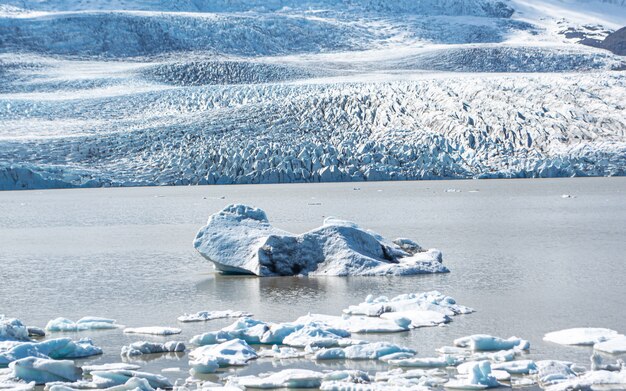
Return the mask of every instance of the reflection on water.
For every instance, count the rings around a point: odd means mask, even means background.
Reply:
[[[626,332],[626,269],[624,265],[626,250],[626,178],[587,179],[376,183],[359,183],[360,191],[354,191],[351,184],[103,189],[14,192],[0,192],[0,313],[23,319],[27,324],[42,327],[51,319],[61,316],[75,320],[86,315],[110,317],[127,326],[175,326],[183,329],[183,334],[169,337],[126,335],[119,330],[53,334],[75,338],[90,336],[105,354],[78,362],[96,364],[121,361],[120,347],[139,340],[157,341],[178,340],[187,342],[193,335],[226,327],[233,319],[179,325],[175,319],[184,313],[228,309],[249,311],[262,320],[289,321],[309,312],[338,314],[349,305],[359,303],[369,294],[388,296],[437,289],[478,310],[474,314],[457,317],[446,327],[425,328],[389,335],[357,335],[361,339],[389,341],[416,349],[421,356],[432,356],[436,347],[450,344],[454,338],[479,332],[508,337],[514,335],[531,340],[532,348],[528,358],[558,358],[587,364],[591,349],[584,347],[563,347],[541,341],[544,333],[568,327],[602,326]],[[265,208],[271,221],[281,228],[297,233],[313,228],[329,215],[350,219],[386,236],[415,238],[422,246],[440,248],[451,273],[408,277],[292,277],[264,278],[215,275],[210,265],[192,249],[191,242],[209,214],[234,201]],[[382,371],[388,367],[376,362],[362,362],[290,360],[276,361],[263,359],[247,368],[232,369],[206,378],[213,381],[226,374],[247,374],[287,367],[349,368]],[[139,360],[143,370],[156,372],[175,366],[187,371],[187,355],[142,356]],[[170,378],[186,377],[186,373],[165,373]],[[308,206],[311,196],[322,205]],[[462,191],[454,193],[444,192],[450,186]],[[577,198],[563,199],[560,194],[574,194]]]

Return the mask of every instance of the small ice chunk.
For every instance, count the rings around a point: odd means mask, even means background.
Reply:
[[[265,358],[284,359],[299,358],[304,357],[307,353],[303,351],[289,347],[280,347],[277,345],[273,345],[271,349],[266,349],[258,351],[258,356]]]
[[[30,391],[35,389],[36,383],[34,382],[25,383],[23,382],[19,382],[5,381],[1,379],[0,380],[0,390],[19,391]]]
[[[552,360],[541,360],[536,362],[537,370],[536,376],[540,383],[544,385],[549,385],[558,383],[576,376],[576,373],[571,368],[573,363],[564,361]]]
[[[343,358],[355,360],[375,360],[391,354],[402,353],[416,354],[415,350],[386,342],[374,342],[364,344],[349,346],[343,349]],[[333,355],[341,356],[338,350],[333,349],[329,349],[332,353],[329,352],[327,358]]]
[[[123,370],[136,370],[141,368],[139,365],[123,363],[108,363],[110,364],[92,365],[87,365],[82,367],[83,373],[88,374],[94,371],[100,371]]]
[[[478,334],[460,338],[454,340],[454,345],[456,346],[470,349],[474,351],[482,351],[503,350],[516,348],[526,350],[530,347],[528,341],[515,337],[511,337],[505,340],[501,338],[483,334]]]
[[[416,357],[404,359],[390,360],[386,361],[391,365],[403,367],[432,367],[430,368],[439,367],[444,367],[455,366],[461,363],[463,360],[453,356],[449,355],[443,355],[445,356],[435,358],[431,357],[428,358]]]
[[[97,388],[106,388],[124,385],[132,378],[136,378],[143,379],[148,382],[151,387],[156,389],[157,388],[169,389],[173,387],[172,383],[165,377],[161,375],[131,370],[112,370],[108,371],[91,371],[92,381]]]
[[[503,370],[509,373],[518,375],[523,374],[528,374],[532,372],[537,370],[537,366],[533,360],[518,360],[516,361],[504,362],[493,364],[492,367],[493,370]]]
[[[127,382],[122,385],[115,386],[108,388],[102,389],[101,387],[100,390],[107,391],[154,391],[154,389],[147,380],[142,378],[136,377],[131,377]],[[52,384],[48,389],[48,391],[78,391],[86,389],[84,388],[72,388],[72,386],[65,385],[61,384]],[[88,383],[91,387],[87,389],[92,389],[98,386]]]
[[[183,331],[179,328],[167,327],[163,327],[153,326],[151,327],[125,328],[123,332],[129,334],[129,333],[140,334],[158,335],[165,336],[170,335],[179,334]]]
[[[385,296],[375,298],[370,294],[365,301],[357,305],[353,305],[343,311],[345,314],[354,315],[379,316],[385,313],[395,312],[418,311],[431,311],[438,312],[444,315],[452,316],[474,312],[471,308],[457,304],[453,298],[445,295],[437,291],[429,291],[429,292],[405,294],[399,295],[390,299]]]
[[[410,310],[408,311],[390,312],[382,314],[380,317],[384,319],[390,319],[395,320],[403,318],[408,319],[411,321],[409,328],[430,327],[442,324],[447,323],[452,319],[446,315],[439,312],[427,310],[419,311]]]
[[[241,311],[224,310],[222,311],[204,311],[198,312],[194,314],[186,314],[182,316],[178,317],[178,321],[183,322],[197,322],[208,321],[218,319],[229,318],[250,317],[254,316],[250,313]]]
[[[30,341],[28,329],[19,319],[11,318],[6,318],[2,315],[0,315],[0,341]]]
[[[266,376],[249,376],[236,378],[235,382],[247,388],[273,389],[282,388],[319,388],[324,377],[324,373],[303,369],[287,369],[279,372],[273,373]]]
[[[121,356],[136,356],[144,354],[166,353],[175,352],[183,352],[186,348],[184,342],[175,341],[171,341],[164,343],[160,343],[145,341],[137,341],[139,342],[134,342],[127,346],[123,346],[121,350]]]
[[[74,382],[78,380],[82,377],[82,372],[81,368],[75,366],[73,361],[69,360],[56,360],[44,358],[32,357],[26,357],[10,363],[9,367],[12,371],[12,376],[18,379],[28,382],[34,382],[37,384],[41,384],[58,381],[69,382]]]
[[[250,360],[254,360],[258,357],[257,353],[244,341],[239,339],[229,341],[216,345],[203,346],[192,350],[189,354],[191,367],[200,373],[210,373],[215,371],[218,367],[237,366],[247,365]]]
[[[573,377],[549,386],[544,390],[551,391],[587,390],[594,389],[594,386],[604,386],[608,389],[626,389],[626,369],[619,372],[614,372],[602,370],[597,371],[590,371],[578,377]]]
[[[551,342],[566,345],[593,345],[597,343],[606,341],[619,335],[616,331],[604,328],[571,328],[545,334],[543,340]]]
[[[74,332],[78,331],[91,330],[114,329],[122,326],[115,324],[116,320],[97,317],[84,317],[75,322],[66,318],[59,317],[53,320],[49,321],[45,328],[48,332]]]
[[[620,336],[613,337],[603,342],[598,342],[594,344],[593,348],[596,350],[612,354],[617,354],[626,353],[626,336],[622,335],[618,335]]]
[[[471,367],[468,368],[468,376],[467,378],[452,380],[444,384],[444,387],[454,389],[473,390],[497,387],[499,386],[497,379],[491,374],[491,364],[487,361],[480,361],[482,362],[473,363]]]
[[[270,324],[251,318],[242,318],[237,320],[232,324],[215,332],[209,332],[199,335],[193,337],[190,342],[202,346],[206,345],[217,344],[236,339],[240,339],[252,344],[259,344],[270,328]],[[266,343],[282,343],[282,339],[281,341],[263,342]],[[293,332],[292,328],[289,332]]]
[[[594,371],[602,370],[611,371],[620,371],[626,367],[623,360],[619,359],[614,363],[608,363],[604,362],[602,356],[594,352],[590,358],[591,362],[591,370]]]
[[[27,357],[34,357],[58,359],[70,359],[87,357],[102,354],[102,349],[94,345],[90,339],[85,338],[78,341],[73,341],[68,338],[59,338],[40,342],[26,342],[16,345],[5,351],[0,351],[0,366],[7,365],[11,362]]]
[[[308,314],[297,319],[295,323],[305,324],[315,322],[321,322],[337,329],[342,329],[352,333],[388,333],[405,331],[410,330],[411,320],[403,317],[392,319],[374,318],[362,316],[337,316],[317,314]]]
[[[283,343],[285,345],[293,347],[300,347],[302,348],[307,346],[316,347],[332,347],[340,345],[340,341],[349,337],[350,337],[350,333],[344,330],[328,327],[323,324],[312,322],[295,331],[284,338]]]

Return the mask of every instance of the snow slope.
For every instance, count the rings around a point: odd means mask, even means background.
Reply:
[[[424,0],[420,1],[344,0],[236,0],[171,1],[155,0],[76,1],[62,0],[0,0],[0,189],[68,187],[385,180],[449,178],[542,177],[600,175],[624,175],[626,168],[625,58],[600,48],[581,45],[585,39],[600,40],[626,24],[626,6],[623,1],[561,0]],[[611,47],[619,47],[619,35],[612,35]]]

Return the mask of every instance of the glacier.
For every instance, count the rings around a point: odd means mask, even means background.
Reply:
[[[323,226],[300,235],[294,235],[271,226],[264,211],[247,205],[233,204],[210,216],[206,226],[200,229],[194,241],[194,247],[203,257],[212,262],[219,271],[232,274],[251,274],[259,276],[318,275],[346,276],[351,275],[401,275],[449,272],[442,264],[442,255],[437,249],[424,250],[415,243],[406,239],[401,239],[391,242],[372,232],[364,230],[353,223],[333,218],[326,218]]]
[[[286,0],[191,1],[131,0],[126,1],[4,0],[0,4],[0,190],[48,188],[404,180],[455,178],[509,178],[625,175],[626,160],[624,100],[626,60],[617,51],[626,8],[620,1],[458,0],[433,1],[331,0],[302,1]]]

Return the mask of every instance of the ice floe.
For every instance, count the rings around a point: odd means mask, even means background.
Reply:
[[[190,362],[190,366],[196,373],[211,373],[221,367],[234,366],[240,366],[247,365],[248,362],[257,358],[258,356],[255,350],[250,347],[244,340],[236,339],[216,345],[203,346],[192,350],[189,354]]]
[[[258,351],[259,358],[287,359],[300,358],[306,356],[307,352],[290,347],[280,347],[277,345],[273,345],[271,349],[263,349]]]
[[[506,350],[515,348],[516,349],[526,350],[530,348],[530,344],[528,341],[515,337],[511,337],[508,339],[504,339],[484,334],[478,334],[460,338],[454,340],[454,345],[460,347],[467,348],[474,351],[483,351]]]
[[[107,388],[124,385],[132,378],[138,378],[147,381],[151,387],[155,388],[171,389],[173,386],[169,379],[161,375],[131,370],[110,370],[108,371],[95,371],[91,372],[92,382],[95,388]]]
[[[619,335],[602,342],[598,342],[593,345],[593,348],[596,350],[612,354],[617,354],[626,353],[626,336],[622,335]]]
[[[576,372],[572,369],[573,363],[571,362],[555,360],[541,360],[536,362],[537,370],[535,375],[538,381],[541,385],[546,386],[562,382],[571,378],[576,377]]]
[[[295,235],[271,226],[264,210],[244,205],[230,205],[210,216],[207,225],[199,231],[194,241],[194,247],[220,271],[228,273],[251,274],[259,276],[272,276],[308,274],[345,276],[350,275],[398,275],[443,272],[449,271],[442,263],[441,253],[436,250],[410,250],[402,240],[399,244],[389,241],[374,233],[359,228],[356,224],[328,217],[321,227],[300,235]]]
[[[558,391],[581,390],[590,390],[594,386],[606,386],[604,389],[621,390],[626,389],[626,369],[619,372],[614,372],[602,370],[597,371],[592,371],[585,373],[578,377],[571,377],[555,384],[553,384],[545,388],[546,391]]]
[[[619,335],[616,331],[604,328],[571,328],[558,331],[547,333],[543,339],[550,342],[566,345],[593,345],[597,343],[606,341]]]
[[[516,360],[518,361],[503,362],[492,364],[492,370],[502,370],[512,374],[520,375],[521,374],[528,374],[538,369],[534,361],[530,360]]]
[[[446,388],[468,390],[474,390],[497,387],[499,386],[499,381],[491,374],[491,364],[487,361],[483,361],[481,362],[474,363],[468,368],[467,377],[451,380],[444,385]]]
[[[121,363],[107,363],[109,364],[92,365],[88,365],[82,366],[83,372],[84,374],[88,374],[94,371],[99,371],[122,370],[136,370],[141,368],[140,366],[135,364]]]
[[[471,308],[457,304],[456,300],[437,291],[429,291],[429,292],[405,294],[399,295],[390,299],[385,296],[375,297],[372,294],[366,297],[365,301],[357,305],[353,305],[343,311],[345,313],[351,315],[381,316],[386,313],[400,312],[405,313],[409,311],[431,311],[440,313],[449,316],[454,316],[460,314],[468,314],[475,311]]]
[[[98,390],[111,391],[154,391],[154,388],[150,385],[149,381],[143,378],[137,377],[131,377],[124,384],[110,387],[106,388],[97,388]],[[95,385],[89,383],[86,385],[81,385],[75,389],[71,384],[53,384],[49,387],[47,387],[46,391],[78,391],[86,389],[94,389]]]
[[[32,357],[26,357],[10,363],[9,367],[13,372],[13,377],[29,382],[33,382],[40,384],[57,381],[65,381],[74,382],[78,380],[82,377],[82,369],[76,366],[72,360],[56,360],[44,358]]]
[[[426,358],[420,357],[406,358],[402,359],[388,360],[387,362],[391,365],[403,367],[423,367],[427,368],[455,366],[463,362],[463,359],[449,355],[444,355],[440,357],[432,357]]]
[[[594,352],[590,358],[591,364],[591,370],[594,371],[602,370],[611,371],[619,371],[623,370],[626,366],[623,360],[619,359],[614,363],[606,363],[602,356]]]
[[[30,341],[28,329],[19,319],[11,318],[6,318],[2,315],[0,315],[0,341]]]
[[[110,329],[120,328],[124,326],[117,325],[115,320],[111,319],[95,317],[84,317],[75,322],[69,319],[60,317],[53,320],[49,321],[44,330],[51,332],[69,332],[89,330]]]
[[[161,343],[145,341],[138,341],[122,347],[121,352],[121,356],[138,356],[144,354],[164,353],[179,352],[185,351],[186,347],[183,342],[175,341],[170,341],[165,343]]]
[[[32,357],[59,359],[69,359],[87,357],[102,354],[102,349],[94,345],[92,341],[86,338],[78,341],[73,341],[68,338],[59,338],[40,342],[27,342],[16,345],[5,351],[0,351],[0,366],[9,364],[9,363],[23,358]]]
[[[324,374],[320,372],[303,369],[287,369],[279,372],[270,374],[267,376],[257,376],[241,377],[236,379],[236,383],[247,388],[262,389],[291,388],[320,388]]]
[[[149,326],[151,327],[126,328],[125,328],[123,332],[129,334],[138,334],[159,335],[163,336],[179,334],[183,331],[179,328],[167,327]]]
[[[342,359],[361,360],[376,360],[392,354],[401,353],[416,354],[415,350],[397,345],[387,342],[371,342],[373,343],[368,343],[349,346],[344,348],[337,348],[321,349],[314,354],[313,358],[317,360]]]
[[[250,313],[241,311],[224,310],[222,311],[204,311],[198,312],[194,314],[186,314],[182,316],[178,317],[178,321],[183,322],[195,322],[208,321],[218,319],[229,318],[250,317],[254,316]]]

